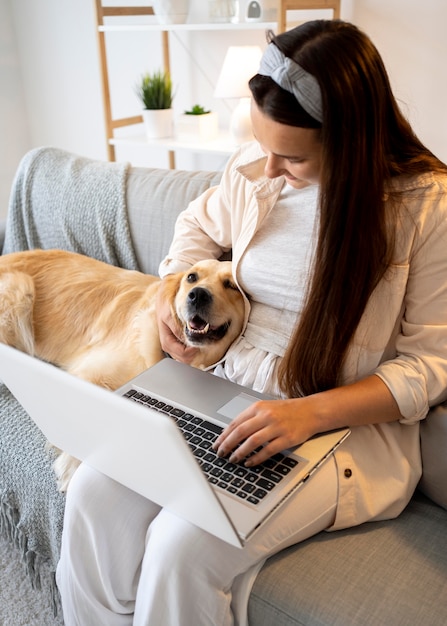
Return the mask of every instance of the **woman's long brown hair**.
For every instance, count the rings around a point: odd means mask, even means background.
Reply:
[[[279,386],[290,397],[298,397],[329,389],[340,384],[342,367],[351,341],[371,294],[391,262],[394,248],[395,213],[399,199],[385,203],[384,197],[387,181],[400,174],[414,175],[431,170],[447,171],[446,167],[418,140],[396,103],[381,57],[369,38],[353,25],[337,20],[315,20],[272,38],[274,44],[316,78],[320,86],[323,102],[323,123],[319,124],[305,113],[293,95],[281,89],[269,78],[257,75],[249,82],[254,99],[263,112],[274,120],[288,125],[318,129],[322,144],[322,174],[320,182],[320,223],[312,278],[309,286],[305,305],[279,370]]]

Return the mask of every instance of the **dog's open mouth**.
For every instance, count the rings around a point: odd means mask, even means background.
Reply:
[[[196,315],[186,322],[185,331],[186,336],[191,343],[196,343],[217,341],[223,338],[227,332],[232,322],[228,321],[219,326],[213,326],[208,322],[199,316]]]

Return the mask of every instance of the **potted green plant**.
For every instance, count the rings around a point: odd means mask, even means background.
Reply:
[[[218,118],[217,113],[211,111],[198,104],[196,104],[179,116],[176,125],[176,134],[179,139],[187,141],[192,140],[208,141],[216,138],[218,131]]]
[[[149,139],[173,136],[173,113],[172,104],[174,96],[173,91],[172,81],[169,73],[161,71],[156,71],[152,73],[148,72],[142,75],[139,82],[136,86],[135,91],[143,106],[143,119],[145,126],[146,134]]]
[[[184,114],[187,115],[197,116],[198,115],[206,115],[210,113],[211,112],[210,110],[206,110],[205,108],[198,104],[197,104],[193,106],[192,105],[191,109],[184,111]]]

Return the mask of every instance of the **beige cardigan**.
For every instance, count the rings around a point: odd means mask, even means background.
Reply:
[[[339,500],[334,530],[369,521],[396,517],[407,504],[421,476],[421,466],[418,423],[427,415],[428,408],[447,399],[447,176],[428,174],[415,178],[401,179],[392,183],[405,194],[404,208],[400,216],[393,264],[372,294],[352,342],[344,370],[344,382],[349,383],[374,373],[386,383],[397,402],[403,417],[400,422],[356,427],[335,454],[339,475]],[[230,159],[219,186],[209,190],[191,204],[178,218],[174,238],[168,255],[159,268],[161,276],[185,269],[201,258],[220,258],[222,253],[232,249],[234,274],[237,282],[239,261],[259,225],[273,207],[285,180],[281,178],[271,180],[264,177],[264,156],[256,143],[246,145]],[[246,319],[250,313],[247,302]]]

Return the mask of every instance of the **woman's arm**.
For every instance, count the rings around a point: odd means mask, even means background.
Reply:
[[[247,466],[255,465],[283,450],[300,444],[315,434],[347,426],[351,427],[396,421],[402,418],[397,404],[387,386],[379,377],[373,375],[355,383],[302,398],[265,401],[256,402],[243,412],[225,429],[216,442],[214,448],[220,456],[230,456],[231,462],[239,462],[259,447],[264,446],[261,450],[246,461]]]

